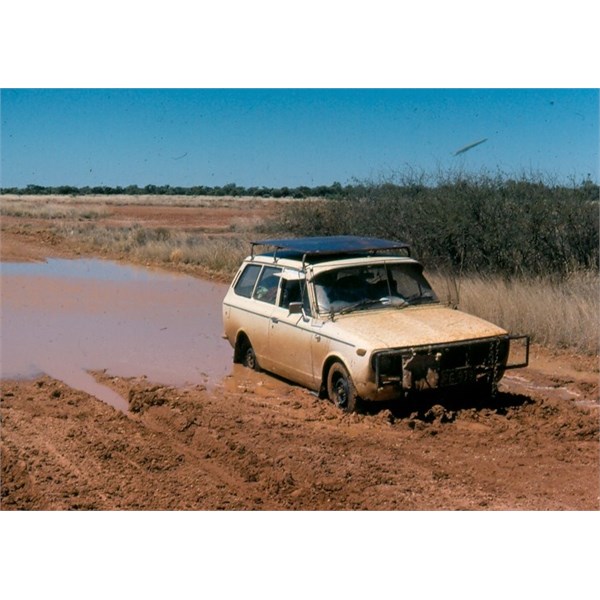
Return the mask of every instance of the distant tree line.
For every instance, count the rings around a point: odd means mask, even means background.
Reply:
[[[0,194],[33,195],[71,195],[75,196],[96,195],[173,195],[196,196],[241,196],[279,198],[296,198],[300,199],[313,197],[328,198],[338,198],[350,195],[354,186],[342,186],[338,181],[330,185],[287,187],[245,187],[230,183],[223,186],[194,186],[188,187],[165,185],[147,185],[143,187],[131,185],[125,187],[117,186],[91,186],[80,187],[64,185],[60,186],[45,186],[30,184],[23,188],[0,188]]]

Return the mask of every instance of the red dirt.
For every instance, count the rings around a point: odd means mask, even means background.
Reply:
[[[97,381],[114,389],[129,401],[130,412],[123,413],[46,375],[30,381],[1,381],[1,510],[168,510],[596,510],[600,507],[598,359],[533,348],[530,368],[510,372],[495,399],[482,406],[473,399],[422,407],[385,407],[365,415],[345,415],[301,387],[236,366],[215,389],[161,387],[143,377],[129,379],[109,376],[105,371],[93,373]],[[75,251],[40,225],[12,222],[6,224],[2,240],[2,260],[33,259],[49,255],[75,256]]]
[[[200,230],[209,232],[227,232],[237,223],[246,219],[263,219],[272,214],[272,207],[264,203],[246,208],[223,208],[218,206],[197,208],[193,207],[136,206],[121,206],[111,207],[110,222],[115,225],[128,226],[142,222],[149,227],[184,228],[188,230]]]

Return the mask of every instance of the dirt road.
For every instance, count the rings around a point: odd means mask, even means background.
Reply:
[[[351,509],[452,510],[456,509],[595,510],[599,506],[597,408],[578,405],[573,400],[549,399],[547,394],[500,393],[493,405],[482,409],[435,406],[426,410],[394,414],[387,409],[372,415],[345,415],[308,392],[270,377],[237,368],[218,390],[160,388],[143,380],[122,380],[97,374],[97,379],[129,398],[131,411],[128,415],[49,378],[2,384],[2,509],[67,509],[236,509]]]
[[[231,374],[209,390],[201,386],[182,388],[159,386],[143,377],[132,379],[113,377],[103,371],[92,373],[98,382],[113,389],[129,401],[129,412],[123,412],[47,376],[27,381],[4,380],[1,384],[1,510],[574,510],[599,510],[600,500],[598,416],[598,359],[553,352],[535,347],[529,368],[513,372],[503,381],[499,395],[482,408],[468,398],[431,406],[384,407],[367,415],[347,415],[303,389],[273,377],[232,365]],[[39,227],[35,231],[12,222],[3,238],[2,259],[28,259],[51,255],[73,256],[77,253]]]

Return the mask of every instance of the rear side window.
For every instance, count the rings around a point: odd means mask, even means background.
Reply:
[[[254,293],[254,298],[261,301],[271,304],[275,304],[277,298],[277,294],[280,281],[281,268],[269,267],[264,267]]]
[[[236,294],[245,297],[250,298],[259,273],[261,268],[259,265],[248,265],[244,270],[235,285],[234,290]]]

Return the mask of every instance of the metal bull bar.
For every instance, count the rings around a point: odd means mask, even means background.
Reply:
[[[502,338],[479,340],[468,340],[456,343],[392,349],[378,352],[373,356],[373,366],[375,373],[375,382],[379,390],[385,385],[396,384],[405,389],[422,389],[442,387],[468,382],[479,374],[488,373],[495,379],[498,372],[510,369],[528,367],[530,338],[526,335],[510,335]],[[463,365],[455,365],[449,369],[445,369],[442,363],[442,356],[446,350],[469,347],[479,342],[489,344],[489,352],[484,360],[474,363],[469,360]],[[523,360],[509,363],[511,345],[516,341],[523,342]],[[393,359],[393,366],[391,372],[381,368],[384,359]],[[501,341],[509,342],[501,359],[498,353]]]
[[[518,336],[514,335],[509,335],[509,344],[516,340],[524,340],[525,356],[524,361],[520,362],[521,363],[509,364],[508,362],[504,369],[511,369],[527,367],[529,363],[529,354],[530,340],[530,336],[526,335],[522,335]]]

